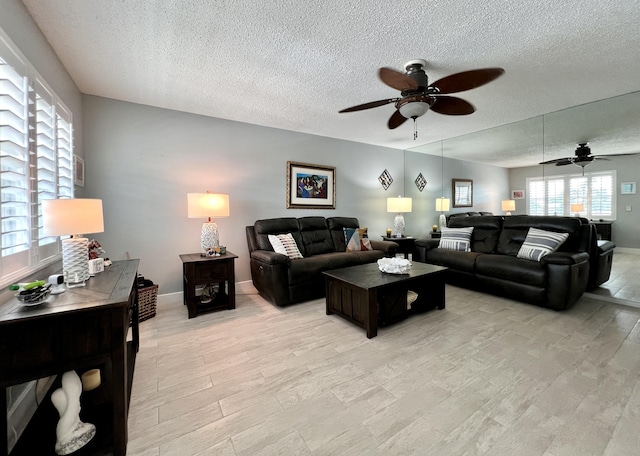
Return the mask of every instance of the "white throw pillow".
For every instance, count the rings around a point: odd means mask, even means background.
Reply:
[[[299,250],[294,238],[290,232],[285,234],[273,235],[268,235],[268,238],[275,252],[280,254],[287,255],[291,259],[299,259],[303,257]]]
[[[467,227],[463,228],[442,228],[439,248],[450,250],[461,251],[467,252],[471,250],[471,238],[473,230],[473,227]]]
[[[539,261],[544,256],[558,249],[568,237],[569,233],[561,233],[542,230],[531,227],[529,230],[524,242],[521,246],[516,257],[530,260]]]

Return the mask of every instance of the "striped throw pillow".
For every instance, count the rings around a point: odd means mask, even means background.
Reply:
[[[291,259],[299,259],[303,257],[299,250],[294,238],[290,232],[286,234],[272,235],[268,235],[268,238],[275,252],[280,254],[287,255]]]
[[[467,227],[463,228],[442,228],[440,241],[438,247],[443,249],[467,252],[471,250],[471,236],[473,231],[473,227]]]
[[[530,260],[539,261],[544,256],[558,249],[568,237],[569,233],[561,233],[542,230],[531,227],[529,230],[524,242],[521,246],[516,257]]]

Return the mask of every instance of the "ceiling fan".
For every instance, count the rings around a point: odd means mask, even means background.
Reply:
[[[583,168],[595,160],[607,160],[611,157],[630,155],[636,155],[634,154],[626,154],[604,155],[591,155],[591,149],[587,142],[583,143],[579,143],[575,151],[575,156],[555,159],[542,162],[539,164],[554,164],[557,166],[562,166],[572,164]]]
[[[488,68],[472,70],[453,74],[440,79],[430,85],[425,71],[426,61],[421,59],[408,61],[405,65],[406,72],[402,73],[393,69],[384,67],[379,70],[379,78],[387,85],[402,92],[400,97],[374,101],[343,109],[339,113],[353,112],[385,105],[395,103],[396,110],[388,121],[388,129],[395,129],[411,117],[414,121],[429,110],[446,115],[467,115],[472,113],[476,110],[472,104],[463,99],[447,95],[476,88],[493,81],[504,73],[504,68]]]

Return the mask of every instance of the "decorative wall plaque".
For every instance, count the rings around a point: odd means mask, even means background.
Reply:
[[[385,190],[387,190],[392,183],[394,181],[386,168],[378,178],[379,181],[382,185]]]
[[[425,187],[427,183],[427,181],[422,174],[423,173],[419,173],[419,174],[415,180],[415,183],[420,192],[422,192]]]

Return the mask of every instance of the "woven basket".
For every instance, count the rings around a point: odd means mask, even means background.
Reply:
[[[156,315],[157,295],[158,289],[158,285],[155,285],[147,287],[138,289],[139,309],[139,323],[153,317]]]

